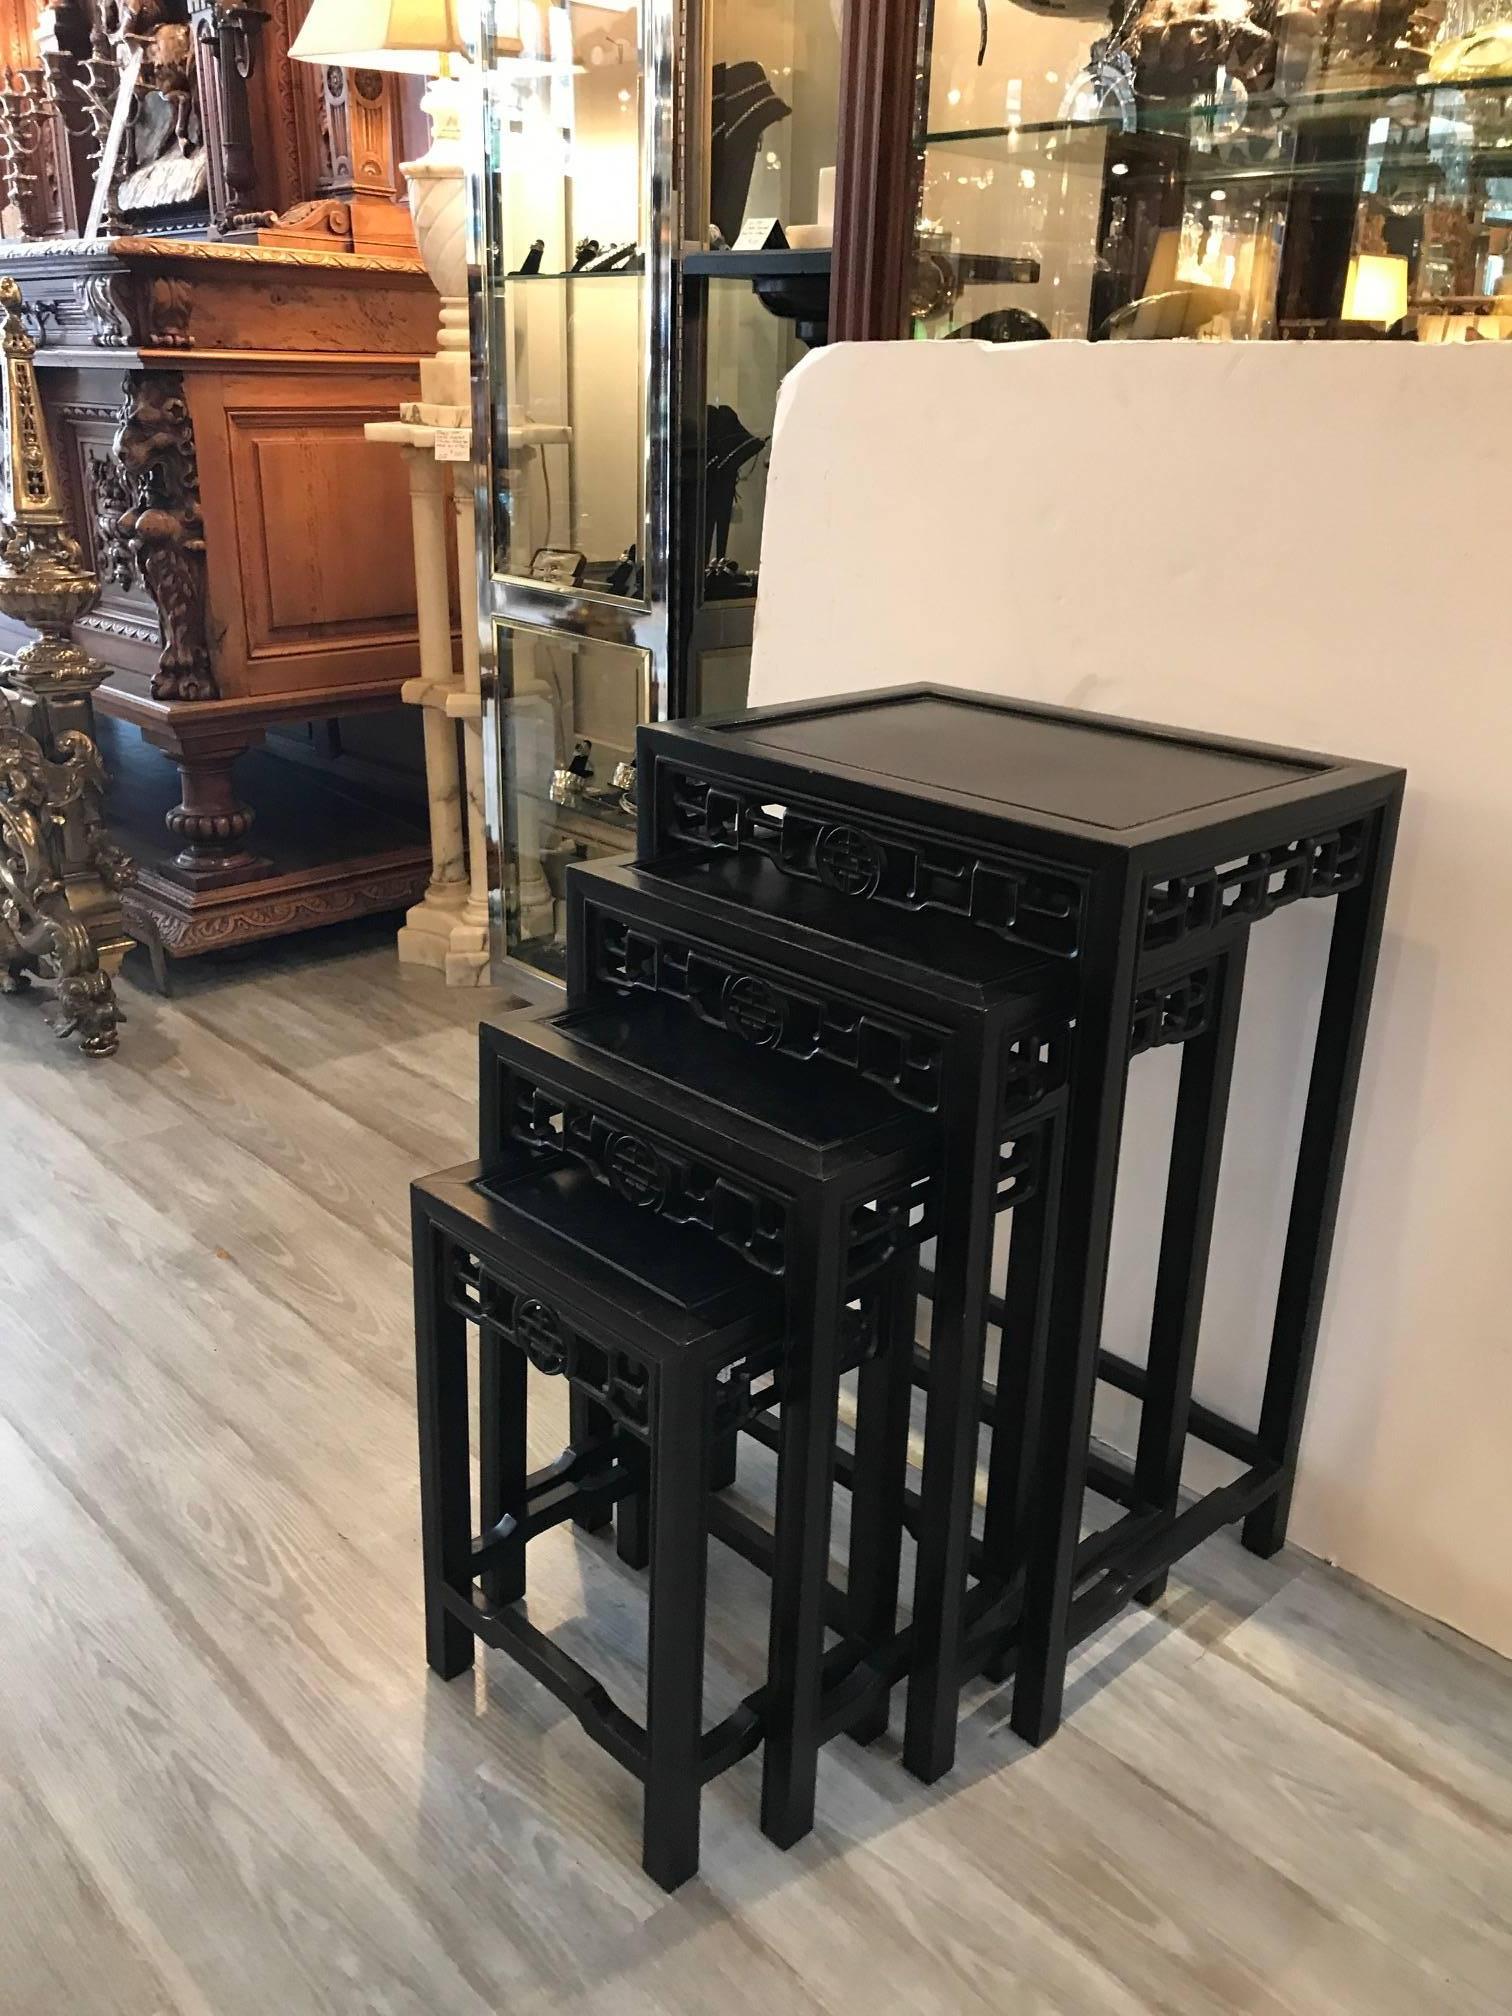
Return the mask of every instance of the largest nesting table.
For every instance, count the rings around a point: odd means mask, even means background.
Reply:
[[[973,1669],[1016,1670],[1013,1727],[1036,1744],[1059,1726],[1068,1650],[1134,1596],[1158,1593],[1170,1565],[1219,1528],[1241,1520],[1245,1546],[1269,1555],[1284,1541],[1378,952],[1404,775],[1391,767],[922,685],[758,710],[724,721],[662,723],[639,731],[638,874],[648,889],[718,909],[742,928],[757,964],[814,973],[846,939],[883,948],[908,937],[911,919],[988,950],[975,959],[985,992],[1049,961],[1065,971],[1063,1025],[1027,1060],[998,1054],[988,1018],[956,1017],[940,1097],[944,1184],[936,1261],[905,1749],[907,1767],[928,1782],[953,1763],[960,1686]],[[1314,897],[1336,904],[1287,1226],[1259,1426],[1250,1430],[1192,1402],[1193,1375],[1249,930],[1280,907]],[[1015,1462],[992,1465],[1014,1500],[1011,1522],[989,1483],[987,1526],[1013,1527],[990,1548],[972,1538],[973,1485],[983,1407],[1002,1436],[1007,1401],[982,1389],[987,1325],[1005,1314],[990,1285],[1006,1081],[1022,1095],[1024,1067],[1060,1080],[1054,1228],[1039,1227],[1044,1334],[1014,1341]],[[1113,1208],[1130,1055],[1168,1042],[1184,1045],[1147,1362],[1139,1366],[1100,1348]],[[1079,1528],[1089,1473],[1093,1397],[1100,1376],[1142,1398],[1134,1463],[1096,1486],[1122,1499],[1124,1515],[1088,1541]],[[1191,1434],[1244,1465],[1233,1481],[1183,1504],[1181,1454]],[[857,988],[886,987],[886,957],[856,962]],[[573,992],[596,985],[586,938]]]

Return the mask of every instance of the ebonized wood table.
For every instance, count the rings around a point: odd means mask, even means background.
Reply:
[[[906,920],[944,921],[997,947],[1005,973],[1027,954],[1063,961],[1072,982],[1074,1033],[1033,1488],[1014,1621],[998,1651],[998,1671],[1017,1665],[1012,1724],[1031,1743],[1058,1727],[1068,1650],[1218,1527],[1242,1519],[1246,1546],[1270,1555],[1285,1534],[1382,925],[1404,775],[1390,767],[945,689],[919,687],[758,710],[726,721],[655,724],[639,731],[639,864],[682,877],[696,864],[707,891],[752,908],[751,883],[840,898],[849,938],[897,937]],[[1281,907],[1303,898],[1335,898],[1334,926],[1292,1195],[1260,1423],[1254,1432],[1192,1405],[1192,1379],[1249,929]],[[979,1055],[974,1086],[944,1102],[944,1163],[971,1171],[967,1209],[948,1198],[937,1259],[905,1762],[927,1781],[952,1764],[968,1602],[972,1497],[990,1290],[997,1081]],[[1129,1055],[1171,1041],[1185,1045],[1148,1364],[1140,1368],[1099,1350]],[[1138,1455],[1124,1483],[1125,1516],[1090,1543],[1080,1541],[1093,1396],[1100,1375],[1143,1396]],[[1180,1507],[1181,1450],[1191,1432],[1245,1463],[1235,1482]]]

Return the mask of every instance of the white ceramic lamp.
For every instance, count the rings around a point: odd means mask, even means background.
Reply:
[[[461,138],[461,95],[453,61],[470,47],[461,0],[315,0],[289,51],[291,57],[322,64],[409,72],[433,79],[422,103],[431,123],[431,146],[420,160],[402,164],[421,258],[442,299],[437,356],[421,364],[421,402],[412,417],[437,425],[465,425],[469,400],[469,347],[467,293],[467,222]],[[495,36],[496,53],[510,54],[510,40]]]

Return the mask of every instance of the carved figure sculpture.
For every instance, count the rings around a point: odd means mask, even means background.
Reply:
[[[131,499],[116,524],[157,607],[163,646],[151,691],[157,699],[197,700],[218,697],[206,637],[206,554],[193,427],[180,379],[171,374],[145,373],[130,376],[112,449]]]
[[[128,170],[142,166],[174,147],[187,155],[201,140],[196,93],[194,43],[184,0],[107,0],[105,18],[107,32],[121,59],[129,49],[141,50],[141,64],[135,87],[140,109],[129,124],[126,143]],[[164,101],[167,117],[156,117],[146,101],[155,93]]]

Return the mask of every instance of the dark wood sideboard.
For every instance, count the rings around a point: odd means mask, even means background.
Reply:
[[[409,903],[423,890],[429,861],[423,804],[407,820],[373,819],[362,798],[308,776],[281,831],[259,830],[255,793],[239,789],[235,766],[278,724],[341,720],[394,708],[402,681],[416,672],[414,581],[407,480],[401,458],[362,433],[417,393],[417,359],[435,347],[436,294],[413,259],[180,238],[121,235],[89,245],[59,240],[0,244],[0,266],[18,276],[34,336],[42,394],[79,532],[103,586],[99,605],[77,625],[76,637],[111,666],[97,708],[136,729],[177,766],[179,785],[159,847],[137,843],[143,871],[129,898],[128,924],[162,960]]]

